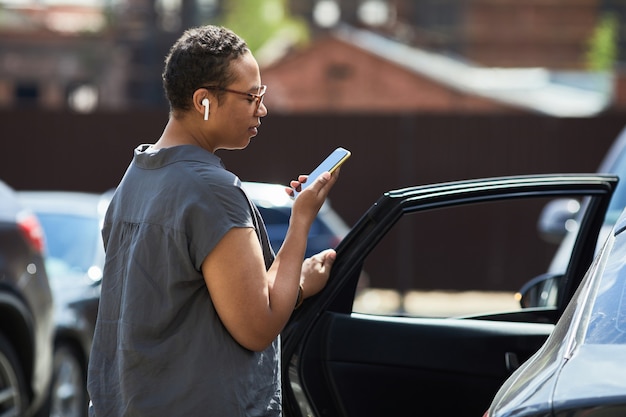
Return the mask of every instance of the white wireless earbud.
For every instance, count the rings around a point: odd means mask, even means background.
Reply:
[[[205,108],[204,113],[204,119],[205,121],[208,120],[209,112],[209,107],[210,103],[208,99],[206,98],[204,98],[201,103]]]

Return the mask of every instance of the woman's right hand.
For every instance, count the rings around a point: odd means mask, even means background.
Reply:
[[[336,251],[333,249],[327,249],[309,258],[306,258],[303,263],[300,283],[303,291],[303,298],[305,299],[318,293],[324,288],[328,280],[332,266],[336,258]]]
[[[297,221],[306,221],[309,228],[312,223],[336,181],[337,181],[340,169],[336,169],[332,174],[326,172],[321,175],[310,185],[300,192],[294,202],[292,209],[292,214],[290,222]],[[308,180],[308,176],[304,175],[300,175],[298,179],[290,182],[291,187],[297,189]]]

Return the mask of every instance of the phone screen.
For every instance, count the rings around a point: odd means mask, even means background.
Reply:
[[[309,174],[308,177],[307,182],[301,185],[301,190],[304,190],[307,186],[311,184],[323,173],[327,171],[332,174],[338,167],[350,157],[351,152],[346,149],[340,147],[336,149]],[[294,194],[292,197],[294,198],[300,193],[294,189]]]

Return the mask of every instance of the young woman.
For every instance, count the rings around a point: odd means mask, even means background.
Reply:
[[[280,344],[279,335],[295,307],[325,286],[336,253],[330,249],[304,261],[308,231],[338,174],[326,173],[300,193],[294,203],[289,229],[283,245],[275,256],[271,250],[261,216],[246,195],[237,176],[225,169],[215,152],[220,149],[244,149],[256,135],[267,110],[262,100],[267,88],[262,84],[258,64],[241,38],[223,27],[207,26],[187,30],[173,46],[166,59],[162,80],[170,106],[170,117],[161,137],[153,144],[140,145],[111,202],[103,229],[106,258],[99,311],[89,367],[88,388],[91,400],[90,415],[100,417],[135,416],[163,417],[182,416],[281,416]],[[298,188],[308,178],[301,176],[289,185]]]

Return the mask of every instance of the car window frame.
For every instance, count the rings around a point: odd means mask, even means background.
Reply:
[[[386,192],[369,208],[337,247],[337,256],[328,284],[321,293],[309,299],[292,317],[282,334],[284,357],[290,358],[297,350],[297,345],[322,311],[330,311],[342,314],[352,314],[352,306],[363,261],[376,245],[403,215],[436,208],[500,200],[533,197],[553,197],[577,195],[591,197],[581,221],[578,238],[574,246],[572,258],[562,281],[563,290],[559,297],[557,309],[546,316],[548,320],[555,322],[562,313],[592,261],[598,234],[607,208],[618,181],[618,176],[605,174],[544,174],[457,181],[412,187]],[[541,315],[542,307],[521,312],[519,318],[509,314],[495,315],[486,319],[510,321],[530,320],[533,314]],[[288,372],[289,360],[283,363],[283,372]]]

